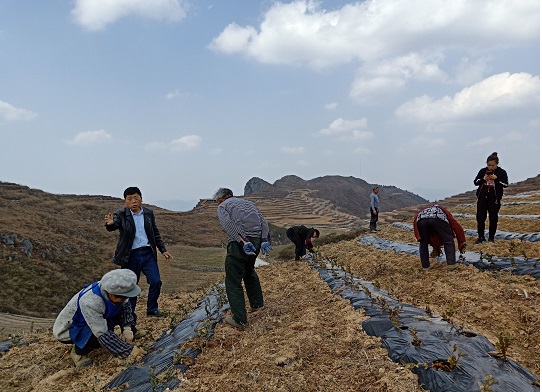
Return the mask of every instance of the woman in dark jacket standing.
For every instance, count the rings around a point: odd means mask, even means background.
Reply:
[[[498,166],[499,162],[497,152],[493,152],[487,159],[487,167],[480,169],[474,181],[474,185],[479,186],[476,192],[477,198],[477,211],[476,215],[477,223],[478,238],[474,243],[479,244],[486,242],[485,235],[484,236],[486,218],[489,214],[489,230],[488,240],[494,243],[494,236],[497,229],[498,215],[501,205],[501,201],[503,194],[503,189],[508,187],[508,179],[507,172]]]

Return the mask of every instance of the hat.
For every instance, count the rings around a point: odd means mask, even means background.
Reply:
[[[134,297],[140,294],[141,290],[137,283],[137,277],[135,273],[128,269],[118,269],[107,272],[100,281],[100,287],[110,294],[128,297]]]

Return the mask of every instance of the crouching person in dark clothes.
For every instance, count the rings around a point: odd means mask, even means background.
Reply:
[[[295,247],[295,261],[300,260],[301,257],[305,255],[307,249],[311,252],[316,253],[317,249],[312,245],[312,239],[319,238],[319,230],[312,228],[308,228],[302,225],[290,227],[286,232],[288,238],[294,243]]]
[[[448,210],[441,206],[434,205],[417,212],[414,218],[414,233],[419,243],[419,249],[421,262],[423,269],[428,269],[430,266],[428,246],[430,244],[433,248],[432,256],[439,256],[441,252],[441,247],[444,246],[444,251],[449,268],[456,268],[456,250],[454,240],[456,236],[459,250],[463,252],[466,246],[466,241],[464,231],[461,225],[459,224]]]
[[[53,334],[61,343],[74,344],[70,354],[76,367],[90,366],[93,362],[87,355],[93,350],[102,346],[115,356],[121,358],[142,356],[146,354],[145,350],[131,344],[134,336],[132,330],[135,326],[130,303],[128,299],[137,296],[142,291],[137,284],[137,276],[133,271],[126,269],[118,269],[106,273],[100,281],[86,285],[79,293],[75,294],[65,307],[56,318],[53,328]],[[117,336],[114,332],[115,325],[120,325],[122,332],[122,337]]]
[[[264,308],[264,302],[262,290],[259,278],[255,270],[255,264],[260,248],[263,254],[268,255],[272,248],[268,241],[269,235],[269,225],[254,203],[246,200],[234,197],[232,191],[226,188],[219,188],[214,197],[218,203],[217,214],[220,223],[228,235],[227,255],[225,261],[225,286],[228,299],[233,316],[226,316],[225,322],[241,330],[245,329],[248,325],[247,313],[243,288],[243,281],[245,287],[250,306],[250,312]]]

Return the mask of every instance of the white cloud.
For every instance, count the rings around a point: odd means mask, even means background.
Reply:
[[[397,150],[400,153],[405,154],[412,155],[413,151],[423,151],[424,154],[432,155],[436,154],[443,149],[440,148],[447,146],[447,142],[445,138],[439,137],[428,137],[424,135],[420,135],[415,137],[405,144],[398,147]]]
[[[302,147],[281,147],[280,151],[283,153],[288,154],[300,154],[304,152],[306,148]]]
[[[274,2],[265,14],[259,26],[240,26],[231,22],[208,46],[215,51],[229,54],[240,53],[263,63],[299,65],[320,69],[357,60],[367,62],[406,55],[422,47],[426,50],[486,50],[504,47],[526,41],[534,42],[539,39],[539,18],[540,8],[538,0],[526,0],[519,2],[496,0],[490,2],[434,0],[430,1],[394,0],[377,0],[347,4],[337,9],[329,11],[320,7],[320,2],[309,0],[299,0],[288,3]]]
[[[350,97],[359,102],[365,103],[369,103],[374,101],[376,97],[384,95],[403,87],[409,80],[426,81],[436,81],[443,82],[447,80],[447,75],[438,67],[442,56],[438,55],[426,56],[414,53],[410,53],[407,55],[383,60],[376,63],[367,63],[358,70],[358,75],[352,84],[350,92]]]
[[[25,109],[17,108],[6,102],[0,101],[0,118],[3,118],[8,121],[31,120],[36,116],[36,113],[29,111]]]
[[[526,137],[525,136],[523,133],[515,131],[512,131],[507,133],[503,136],[503,140],[507,142],[515,142],[525,140]]]
[[[438,122],[461,121],[491,114],[500,114],[508,110],[534,105],[539,106],[540,86],[540,77],[524,73],[502,73],[488,78],[462,90],[452,97],[446,96],[439,99],[434,99],[426,95],[407,102],[396,109],[395,116],[400,119],[408,121],[431,122]]]
[[[177,89],[174,91],[166,94],[166,100],[171,100],[175,98],[183,96],[183,94]]]
[[[160,142],[151,142],[145,145],[145,149],[149,151],[162,151],[179,152],[192,150],[196,149],[200,146],[202,139],[200,136],[194,135],[187,135],[174,140],[168,143]]]
[[[373,138],[373,133],[364,129],[367,127],[367,119],[363,118],[358,120],[346,120],[342,118],[336,118],[328,127],[317,132],[316,135],[335,136],[341,141],[368,140]]]
[[[183,151],[195,149],[199,146],[202,140],[201,136],[193,135],[187,135],[174,140],[170,144],[172,151]]]
[[[338,107],[338,103],[336,102],[331,102],[326,104],[324,105],[326,106],[324,106],[326,110],[334,110]]]
[[[76,135],[72,140],[68,142],[68,144],[77,145],[90,145],[105,142],[111,140],[112,136],[104,130],[99,130],[97,131],[93,131],[81,132]]]
[[[494,138],[490,136],[486,136],[479,139],[472,141],[467,144],[467,148],[468,147],[489,146],[494,144]]]
[[[120,19],[129,15],[136,15],[140,17],[156,20],[162,20],[174,22],[182,20],[186,17],[187,7],[183,0],[117,0],[113,1],[109,0],[76,0],[75,4],[75,8],[71,11],[71,15],[78,24],[91,31],[97,31],[105,29],[107,25],[115,22]]]

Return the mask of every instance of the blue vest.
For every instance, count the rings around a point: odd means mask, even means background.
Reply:
[[[106,308],[103,318],[107,320],[116,318],[122,308],[121,304],[117,305],[102,296],[99,284],[99,282],[94,282],[94,283],[86,285],[79,293],[77,304],[77,310],[72,319],[72,324],[69,331],[70,338],[79,348],[83,348],[85,346],[92,335],[92,331],[86,322],[80,308],[80,300],[83,294],[84,294],[90,290],[104,301]]]

